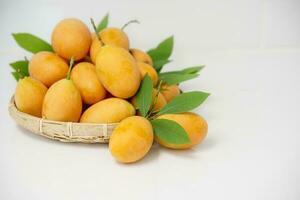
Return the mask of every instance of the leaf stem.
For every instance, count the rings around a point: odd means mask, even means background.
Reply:
[[[69,67],[66,79],[69,80],[70,80],[70,78],[71,70],[74,64],[74,57],[72,57],[70,61]]]
[[[154,106],[157,102],[158,96],[161,90],[162,81],[159,81],[158,87],[157,88],[157,92],[154,98],[153,104],[152,104],[150,109],[149,110],[148,115],[147,113],[146,118],[149,118],[150,119],[152,115],[153,114],[159,111],[155,110],[153,110],[154,108]]]
[[[91,23],[93,27],[95,33],[98,40],[101,41],[100,37],[97,31],[97,28],[93,19],[94,18],[90,18]]]
[[[141,24],[140,23],[138,20],[134,19],[135,20],[131,20],[124,24],[121,29],[123,30],[129,25],[133,23]]]

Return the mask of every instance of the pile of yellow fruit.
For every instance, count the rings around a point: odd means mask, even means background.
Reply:
[[[13,75],[18,81],[15,93],[15,105],[22,112],[49,120],[68,122],[93,123],[119,123],[112,133],[109,143],[109,151],[118,162],[129,163],[142,159],[150,149],[154,141],[165,147],[175,149],[186,149],[200,143],[207,134],[207,123],[202,117],[189,111],[197,107],[208,97],[208,93],[197,91],[183,92],[178,88],[179,83],[196,77],[203,66],[190,67],[179,71],[161,72],[162,67],[169,62],[169,58],[172,52],[173,44],[173,37],[169,37],[147,53],[139,49],[131,48],[128,37],[124,31],[124,28],[108,27],[108,16],[107,14],[97,26],[91,21],[94,31],[90,31],[86,24],[75,18],[64,19],[57,24],[52,32],[51,45],[36,36],[26,33],[17,33],[12,35],[19,45],[33,54],[30,60],[21,60],[10,64],[14,70]]]

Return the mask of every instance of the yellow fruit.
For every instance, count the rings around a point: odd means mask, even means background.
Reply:
[[[96,66],[97,74],[103,86],[113,95],[120,98],[128,98],[133,96],[137,91],[139,87],[141,79],[139,70],[135,61],[133,57],[127,51],[122,48],[110,46],[104,46],[98,54],[96,61]]]
[[[97,103],[88,108],[82,115],[82,116],[80,120],[81,123],[116,123],[128,117],[135,115],[135,110],[134,108],[130,103],[125,100],[117,98],[108,98]]]
[[[80,117],[82,109],[82,102],[81,98],[80,93],[74,84],[72,80],[62,79],[51,86],[48,90],[45,96],[43,105],[42,114],[45,119],[68,122],[77,122]]]
[[[100,42],[96,36],[93,40],[93,41],[90,48],[90,57],[93,63],[96,63],[96,57],[98,54],[100,50],[103,45],[101,41]]]
[[[14,99],[15,97],[15,102],[16,106],[20,111],[37,117],[41,117],[43,100],[45,95],[47,91],[47,87],[45,86],[39,81],[29,77],[22,78],[24,79],[19,80],[16,89]]]
[[[29,72],[30,76],[40,81],[45,85],[48,87],[50,86],[57,81],[66,77],[68,70],[68,65],[65,60],[53,53],[44,51],[46,52],[40,52],[34,55],[33,56],[29,63]]]
[[[167,103],[164,97],[161,93],[158,93],[157,99],[154,106],[153,106],[155,99],[155,98],[157,94],[157,90],[155,89],[153,89],[152,96],[152,103],[151,107],[153,107],[153,110],[156,111],[157,111],[164,107]],[[136,96],[131,99],[132,106],[133,104],[135,108],[138,109],[136,100]]]
[[[161,94],[162,92],[162,94],[165,98],[167,102],[169,102],[174,99],[174,98],[180,94],[180,90],[178,86],[176,85],[163,85],[162,88]]]
[[[135,162],[143,158],[147,154],[151,147],[153,142],[153,132],[152,127],[149,121],[142,117],[137,116],[133,116],[125,119],[115,128],[111,136],[109,143],[109,148],[111,153],[116,160],[123,163],[130,163]]]
[[[95,67],[93,64],[86,62],[82,62],[74,66],[71,73],[71,79],[74,83],[77,88],[80,92],[83,102],[87,104],[93,104],[105,98],[106,92],[106,91],[100,82],[97,76]]]
[[[138,49],[130,49],[130,52],[137,61],[146,63],[153,66],[152,58],[146,53]]]
[[[106,45],[115,46],[123,48],[127,50],[129,49],[129,40],[125,32],[122,30],[118,28],[110,27],[111,28],[106,28],[102,30],[99,34],[100,37],[102,42]]]
[[[92,41],[91,38],[91,34],[87,26],[81,21],[77,19],[73,18],[68,18],[70,19],[65,19],[59,22],[55,27],[52,33],[52,45],[55,52],[60,56],[64,58],[70,60],[73,56],[75,60],[79,60],[85,57],[87,54],[89,50]]]
[[[170,144],[165,142],[161,140],[156,137],[155,138],[156,141],[163,146],[166,147],[173,149],[185,149],[190,148],[198,144],[205,138],[207,134],[208,126],[207,122],[200,116],[196,114],[188,112],[189,113],[175,114],[166,114],[158,117],[158,119],[166,119],[171,120],[176,122],[184,128],[188,135],[191,142],[187,144]]]
[[[155,85],[156,87],[158,80],[158,76],[156,71],[151,65],[141,62],[137,62],[137,64],[139,68],[141,75],[143,78],[147,73],[151,79],[154,87]]]

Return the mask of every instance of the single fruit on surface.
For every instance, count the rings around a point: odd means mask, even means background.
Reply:
[[[105,98],[106,94],[106,91],[100,82],[96,73],[96,70],[94,65],[90,63],[86,62],[81,62],[74,66],[71,73],[71,80],[72,80],[79,91],[81,95],[83,102],[87,104],[93,104]]]
[[[130,163],[135,162],[143,158],[147,154],[151,147],[153,142],[153,132],[152,127],[149,121],[143,117],[137,116],[133,116],[125,119],[121,121],[113,131],[109,143],[109,149],[113,157],[118,161],[124,163]]]
[[[102,84],[105,88],[107,90],[114,96],[121,98],[128,98],[133,96],[137,91],[139,87],[141,80],[140,73],[138,67],[134,58],[130,55],[128,51],[127,51],[122,48],[110,46],[103,46],[97,56],[96,62],[96,66],[97,74]]]
[[[90,32],[87,26],[81,21],[77,19],[73,18],[69,18],[61,21],[56,25],[52,33],[52,45],[55,52],[60,56],[64,58],[69,60],[73,57],[75,60],[79,60],[85,57],[89,50],[92,41]]]
[[[42,115],[45,119],[68,122],[78,122],[81,114],[82,108],[82,100],[79,92],[72,80],[62,79],[51,86],[48,90],[45,96],[43,104]]]
[[[173,149],[187,149],[192,147],[200,143],[206,137],[208,129],[208,125],[206,121],[202,117],[198,115],[193,113],[187,112],[188,113],[176,114],[167,114],[159,116],[158,119],[166,119],[171,120],[176,122],[183,127],[186,132],[188,135],[191,142],[187,144],[171,144],[161,140],[159,138],[155,137],[155,141],[157,141],[160,145]]]
[[[100,50],[103,45],[101,41],[98,41],[100,40],[96,37],[95,37],[92,42],[90,49],[90,57],[93,63],[96,63],[96,58]]]
[[[30,76],[40,81],[45,85],[49,87],[54,83],[61,79],[65,78],[67,75],[68,69],[68,65],[65,60],[61,58],[55,54],[50,52],[42,51],[44,52],[39,52],[32,56],[32,58],[29,63],[29,67],[28,68]]]
[[[174,98],[180,94],[180,90],[178,86],[176,85],[163,85],[162,88],[161,94],[162,92],[162,94],[165,98],[167,102],[169,102],[174,99]]]
[[[142,78],[143,77],[144,77],[147,73],[152,81],[154,87],[155,85],[156,87],[158,80],[158,76],[156,71],[151,65],[141,62],[137,62],[137,64],[139,68]]]
[[[152,94],[152,104],[151,106],[154,111],[157,111],[164,107],[167,103],[163,95],[160,93],[157,94],[158,91],[155,89],[153,89]],[[137,109],[138,109],[136,97],[135,95],[131,100],[132,105]],[[157,97],[156,102],[155,99],[156,95]]]
[[[135,59],[140,62],[146,63],[152,66],[153,66],[153,62],[151,57],[148,54],[141,50],[137,49],[130,49],[130,52]]]
[[[128,102],[125,100],[117,98],[109,98],[101,101],[89,107],[82,115],[80,121],[82,123],[116,123],[128,117],[135,115],[135,110],[133,106]]]
[[[118,28],[110,27],[102,30],[99,34],[100,37],[102,42],[106,45],[115,46],[123,48],[127,50],[129,49],[129,40],[126,34],[123,30],[122,30]]]
[[[42,113],[42,108],[44,97],[47,91],[47,87],[41,83],[41,82],[30,77],[26,77],[18,81],[14,97],[16,106],[17,107],[19,111],[38,117],[41,117]]]

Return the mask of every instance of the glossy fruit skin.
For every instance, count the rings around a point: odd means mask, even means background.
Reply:
[[[135,59],[139,62],[142,62],[150,65],[153,66],[153,62],[151,57],[146,53],[143,51],[139,49],[130,49],[130,52]]]
[[[141,76],[135,60],[128,52],[122,48],[110,46],[103,46],[97,56],[96,62],[96,66],[97,74],[102,84],[105,88],[109,92],[116,97],[122,98],[126,99],[133,96],[137,91],[139,87],[141,80]]]
[[[61,21],[56,25],[52,33],[52,45],[55,52],[60,56],[68,60],[70,60],[73,56],[75,60],[79,60],[83,58],[88,54],[90,46],[92,41],[90,32],[87,26],[81,21],[77,19],[73,18],[69,18]]]
[[[123,48],[127,50],[129,49],[129,40],[125,32],[122,30],[118,28],[113,27],[109,27],[102,30],[99,34],[100,37],[102,42],[106,45],[114,46]]]
[[[169,102],[175,98],[176,96],[180,95],[180,90],[178,86],[176,85],[163,85],[162,88],[161,94],[162,92],[162,94],[165,98],[167,102]]]
[[[114,158],[118,161],[122,163],[130,163],[135,162],[143,158],[147,154],[151,147],[153,142],[153,132],[152,127],[149,121],[142,117],[136,116],[132,116],[134,117],[129,117],[121,121],[119,125],[115,128],[110,138],[109,145],[109,149]]]
[[[79,92],[72,80],[62,79],[51,86],[48,90],[45,96],[43,106],[42,112],[42,116],[46,119],[57,121],[70,122],[78,122],[81,114],[82,108],[82,100]]]
[[[90,57],[92,62],[95,63],[96,63],[96,58],[101,49],[102,46],[103,48],[103,43],[100,41],[99,40],[97,37],[94,37],[94,38],[91,45],[90,50]]]
[[[141,75],[143,78],[147,73],[152,81],[154,88],[157,85],[158,81],[158,75],[156,71],[151,65],[141,62],[137,62],[137,64],[139,68]]]
[[[154,106],[153,103],[154,105],[154,100],[157,93],[157,90],[155,89],[153,89],[152,96],[152,104],[150,108],[151,108],[155,111],[157,111],[164,107],[167,103],[164,97],[161,93],[158,94],[157,99]],[[133,106],[137,109],[138,109],[136,97],[135,95],[132,99],[131,97],[131,102]],[[138,115],[140,115],[140,112],[138,112]]]
[[[172,120],[176,122],[184,128],[187,133],[189,137],[191,142],[188,144],[170,144],[163,141],[156,137],[155,136],[155,141],[159,143],[161,145],[168,148],[175,149],[187,149],[192,147],[202,142],[205,137],[206,137],[208,129],[208,125],[204,118],[196,114],[189,112],[185,113],[179,114],[167,114],[159,116],[158,119],[165,119]]]
[[[82,123],[116,123],[128,117],[135,115],[135,110],[133,106],[128,102],[125,100],[118,98],[109,98],[101,101],[93,105],[86,110],[82,115],[80,121]]]
[[[93,64],[86,62],[83,62],[76,64],[72,70],[71,75],[71,79],[74,83],[77,88],[80,92],[83,102],[90,105],[96,103],[101,100],[105,98],[106,94],[106,90],[105,90],[97,76],[95,67]]]
[[[18,81],[14,97],[16,106],[19,111],[38,117],[42,117],[42,106],[44,98],[45,95],[47,91],[47,87],[41,83],[41,82],[30,77],[26,77]]]
[[[28,68],[30,76],[42,82],[45,86],[50,87],[53,83],[66,77],[67,75],[68,69],[68,65],[65,60],[61,58],[55,54],[51,52],[42,51],[37,53],[33,55],[29,63],[29,68]]]

